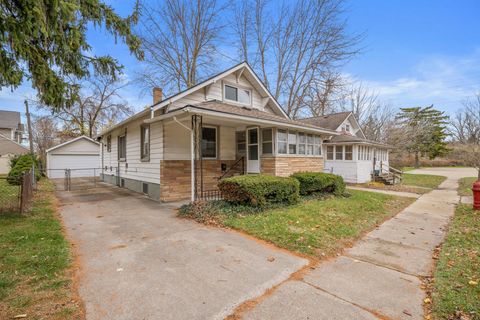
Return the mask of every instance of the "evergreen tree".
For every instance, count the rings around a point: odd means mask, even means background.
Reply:
[[[71,83],[67,79],[79,79],[87,77],[92,72],[115,76],[121,69],[121,65],[111,56],[95,56],[91,54],[89,45],[86,38],[87,27],[102,27],[111,35],[122,40],[140,60],[143,56],[139,39],[132,33],[131,26],[138,21],[139,5],[137,1],[133,14],[126,18],[119,17],[111,7],[105,4],[100,0],[0,0],[0,89],[7,87],[16,88],[26,79],[30,80],[33,87],[37,92],[39,101],[43,104],[51,107],[55,110],[71,106],[78,96],[78,86]]]
[[[419,159],[421,155],[425,155],[430,159],[445,155],[449,150],[446,143],[448,118],[444,112],[434,109],[433,105],[425,107],[401,108],[401,112],[396,116],[402,129],[403,135],[403,146],[407,151],[415,154],[415,166],[419,168]]]

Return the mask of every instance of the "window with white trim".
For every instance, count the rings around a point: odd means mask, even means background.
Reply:
[[[277,152],[280,154],[287,154],[287,141],[288,137],[287,132],[286,130],[277,130]]]
[[[343,160],[343,146],[338,145],[336,146],[335,147],[335,160]]]
[[[270,155],[273,154],[273,131],[270,127],[269,129],[262,129],[262,154],[266,155]]]
[[[150,159],[150,125],[146,124],[142,124],[144,125],[141,125],[141,160],[144,161],[149,161]]]
[[[347,145],[344,150],[345,152],[345,160],[353,160],[353,146],[349,145]]]
[[[118,160],[121,161],[126,161],[126,133],[125,135],[119,136],[118,137]]]
[[[320,136],[309,134],[302,132],[298,132],[281,129],[277,129],[277,153],[280,154],[303,155],[318,156],[322,155],[322,140]]]
[[[334,146],[327,146],[327,160],[334,160]]]
[[[247,105],[251,105],[251,90],[241,88],[237,87],[227,84],[225,84],[224,87],[224,99],[236,102]]]
[[[202,151],[201,149],[203,159],[204,158],[209,158],[213,159],[217,158],[217,128],[215,127],[211,127],[203,126],[202,129],[202,144],[201,142]]]

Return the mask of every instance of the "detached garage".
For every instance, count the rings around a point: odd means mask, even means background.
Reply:
[[[52,179],[55,178],[63,178],[65,175],[65,169],[71,169],[71,177],[87,177],[98,176],[100,172],[100,144],[97,142],[85,136],[82,136],[74,139],[51,148],[46,151],[47,155],[47,176]]]

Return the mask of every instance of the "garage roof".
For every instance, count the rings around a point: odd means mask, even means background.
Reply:
[[[82,136],[78,137],[63,143],[53,147],[46,150],[47,153],[54,150],[64,146],[75,142],[80,140],[84,139],[97,145],[99,145],[100,144],[96,141],[86,136]]]

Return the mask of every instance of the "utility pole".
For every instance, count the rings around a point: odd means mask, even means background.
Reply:
[[[32,155],[34,154],[33,141],[32,131],[31,126],[31,122],[29,110],[28,101],[26,100],[23,102],[25,103],[26,113],[27,122],[28,130],[29,142],[30,148],[30,152]]]

